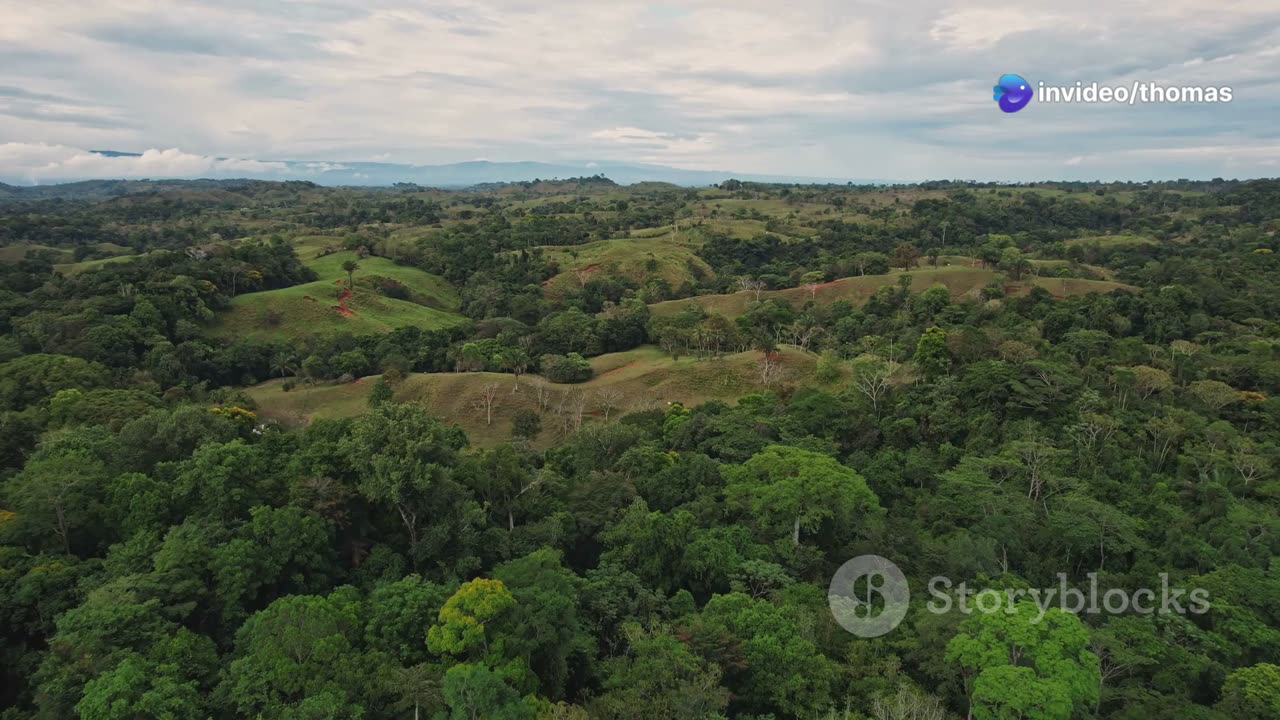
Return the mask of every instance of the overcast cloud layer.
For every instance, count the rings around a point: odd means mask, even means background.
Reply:
[[[1026,179],[1249,177],[1280,175],[1280,0],[1093,0],[988,4],[956,1],[696,0],[662,3],[621,0],[469,0],[413,3],[382,0],[99,0],[0,0],[0,175],[44,181],[89,175],[147,177],[276,174],[283,179],[307,175],[271,160],[368,161],[438,164],[472,159],[657,163],[685,168],[828,177]],[[1048,83],[1230,85],[1236,98],[1228,105],[1095,106],[1032,105],[1016,115],[1003,115],[991,99],[991,85],[1006,71]],[[141,158],[105,158],[83,152],[88,148],[144,152]]]

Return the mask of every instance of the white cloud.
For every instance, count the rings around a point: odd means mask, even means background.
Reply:
[[[1038,13],[1010,3],[995,7],[967,7],[947,13],[936,20],[930,30],[930,37],[934,40],[949,46],[966,49],[978,49],[991,47],[1007,36],[1034,30],[1068,27],[1082,29],[1085,25],[1078,20],[1083,14],[1077,13],[1073,17],[1052,13]]]
[[[211,177],[231,177],[241,173],[290,175],[292,171],[285,163],[241,159],[223,159],[186,153],[176,148],[162,150],[150,149],[137,156],[109,156],[63,145],[5,143],[0,145],[0,171],[7,177],[21,178],[33,183],[90,178],[126,179],[136,178]],[[322,172],[321,167],[313,167],[314,172]]]
[[[185,148],[182,156],[103,164],[100,156],[55,161],[46,178],[75,163],[105,172],[160,175],[146,166],[232,172],[210,157],[435,163],[469,160],[631,160],[751,172],[887,178],[960,177],[1038,177],[1103,170],[1141,178],[1151,167],[1142,157],[1113,150],[1230,144],[1240,152],[1165,157],[1174,176],[1263,173],[1269,166],[1248,166],[1248,147],[1270,145],[1280,100],[1280,5],[1254,0],[1169,0],[1156,6],[1107,0],[1078,0],[1068,11],[1052,0],[987,5],[961,0],[797,0],[783,6],[772,0],[566,0],[554,4],[529,0],[293,0],[284,4],[245,0],[0,1],[0,138],[19,144],[108,149]],[[1031,80],[1232,84],[1238,99],[1227,107],[1142,109],[1035,106],[1008,118],[996,111],[988,89],[1002,72],[1019,72]]]

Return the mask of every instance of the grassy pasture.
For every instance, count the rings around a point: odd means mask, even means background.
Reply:
[[[556,437],[555,411],[562,401],[571,406],[581,394],[586,403],[585,422],[604,422],[600,392],[618,393],[618,407],[611,412],[611,420],[628,411],[664,407],[671,402],[695,404],[714,399],[732,401],[742,395],[763,389],[756,376],[760,353],[746,352],[715,359],[682,358],[676,361],[650,345],[629,351],[599,356],[591,361],[596,374],[587,382],[575,385],[544,383],[549,401],[543,416],[542,444],[549,444]],[[538,410],[538,399],[534,384],[543,381],[536,377],[524,377],[517,392],[511,374],[479,373],[414,373],[404,379],[395,392],[396,401],[420,403],[444,419],[464,426],[473,444],[484,448],[510,440],[513,415],[520,409]],[[272,380],[247,389],[257,403],[260,415],[294,428],[319,418],[351,417],[367,410],[367,397],[378,376],[369,376],[349,384],[329,384],[283,391],[283,379]],[[786,382],[811,384],[817,356],[787,347],[779,352]],[[493,424],[486,424],[484,414],[476,410],[472,403],[490,383],[498,386]]]

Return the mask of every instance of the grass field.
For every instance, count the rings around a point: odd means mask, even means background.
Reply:
[[[870,298],[879,288],[896,284],[903,274],[911,278],[912,292],[920,292],[934,285],[941,285],[947,288],[953,299],[976,296],[979,291],[996,279],[999,274],[991,270],[955,265],[877,275],[845,278],[821,285],[812,293],[804,287],[762,292],[761,299],[781,298],[798,308],[811,299],[821,303],[828,303],[843,299],[859,304]],[[743,313],[754,298],[754,293],[743,291],[733,294],[701,296],[652,304],[649,309],[656,315],[673,315],[692,304],[700,304],[710,313],[734,317]],[[1016,295],[1028,293],[1033,282],[1058,297],[1097,292],[1103,293],[1128,286],[1116,282],[1036,277],[1021,283],[1011,283],[1006,286],[1006,293]]]
[[[305,263],[315,259],[330,248],[341,248],[341,238],[321,235],[307,235],[292,238],[290,242],[293,246],[297,256]]]
[[[303,260],[305,264],[316,272],[322,280],[330,281],[347,278],[342,266],[347,260],[355,260],[360,266],[354,276],[357,291],[364,287],[376,287],[377,278],[389,278],[402,284],[411,292],[415,303],[448,312],[456,312],[461,304],[456,290],[444,279],[416,268],[398,264],[388,259],[371,256],[360,259],[352,251],[343,251]]]
[[[1052,271],[1061,268],[1069,268],[1076,267],[1093,273],[1104,280],[1113,280],[1115,276],[1114,271],[1101,266],[1082,263],[1074,263],[1068,260],[1054,259],[1033,259],[1029,261],[1038,268],[1046,268]]]
[[[75,262],[55,264],[55,269],[64,275],[73,275],[97,267],[116,262],[124,262],[141,257],[144,255],[132,254],[126,254],[113,257]]]
[[[102,242],[93,246],[97,251],[112,256],[108,258],[78,262],[73,262],[74,255],[71,250],[46,246],[37,244],[17,243],[0,248],[0,263],[17,263],[36,251],[45,251],[53,254],[56,269],[68,274],[76,272],[114,260],[129,257],[135,257],[131,248],[111,243]]]
[[[704,360],[689,358],[673,359],[652,346],[601,356],[591,360],[596,374],[589,382],[573,385],[546,383],[548,405],[543,414],[542,443],[550,443],[556,437],[556,410],[563,400],[567,408],[581,397],[586,403],[586,422],[604,422],[600,393],[617,393],[617,407],[611,412],[611,419],[630,411],[662,407],[673,401],[692,405],[712,399],[734,400],[742,395],[762,389],[757,376],[759,353],[751,352]],[[395,391],[396,401],[421,403],[440,417],[464,426],[473,444],[484,448],[510,440],[512,416],[520,409],[538,409],[537,378],[522,378],[519,392],[513,392],[513,375],[490,373],[421,373],[408,376]],[[351,417],[367,410],[367,397],[378,376],[370,376],[348,384],[298,388],[284,393],[282,380],[272,380],[247,389],[258,405],[259,415],[294,428],[318,418]],[[802,380],[811,384],[817,356],[787,347],[779,353],[784,370],[783,382]],[[485,416],[472,406],[488,384],[498,384],[493,423],[486,425]]]
[[[692,279],[695,272],[709,277],[714,275],[710,267],[696,255],[697,242],[682,230],[672,240],[669,226],[664,233],[657,228],[638,232],[654,233],[649,237],[635,237],[605,240],[574,246],[546,246],[542,248],[548,258],[557,262],[563,271],[545,283],[548,292],[555,293],[598,277],[627,277],[641,284],[650,277],[661,277],[674,287]]]
[[[357,334],[381,333],[409,325],[432,329],[450,326],[465,321],[456,311],[460,302],[455,290],[443,279],[415,268],[397,265],[389,260],[371,256],[358,260],[353,252],[345,251],[306,259],[305,263],[319,274],[321,280],[287,288],[245,294],[233,298],[230,311],[221,315],[211,327],[212,334],[225,337],[250,337],[286,339],[345,331]],[[379,278],[390,278],[402,283],[411,293],[412,301],[386,297],[376,290]],[[340,303],[340,296],[346,289],[347,276],[341,267],[344,260],[356,259],[360,266],[355,275],[355,292]]]
[[[1104,248],[1131,245],[1153,245],[1158,243],[1155,239],[1148,236],[1123,234],[1119,235],[1112,235],[1090,236],[1071,239],[1064,242],[1067,247],[1089,244],[1096,244]]]
[[[9,263],[18,263],[31,253],[40,250],[52,252],[60,259],[68,259],[72,256],[67,250],[40,245],[23,243],[17,243],[0,248],[0,262]]]

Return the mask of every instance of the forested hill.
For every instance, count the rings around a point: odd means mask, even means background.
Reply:
[[[621,186],[599,177],[445,191],[409,185],[369,190],[253,181],[93,182],[55,189],[0,190],[0,718],[521,718],[1230,719],[1280,717],[1280,238],[1280,181],[1113,184],[846,186],[725,183],[715,187]],[[875,638],[847,632],[830,609],[828,586],[844,562],[871,553],[897,563],[911,592],[899,625]],[[1137,598],[1152,589],[1159,612],[1037,608],[1026,593],[1044,588],[1090,592]],[[1013,603],[995,612],[961,612],[962,587]],[[1165,588],[1203,592],[1202,612],[1160,605]]]

